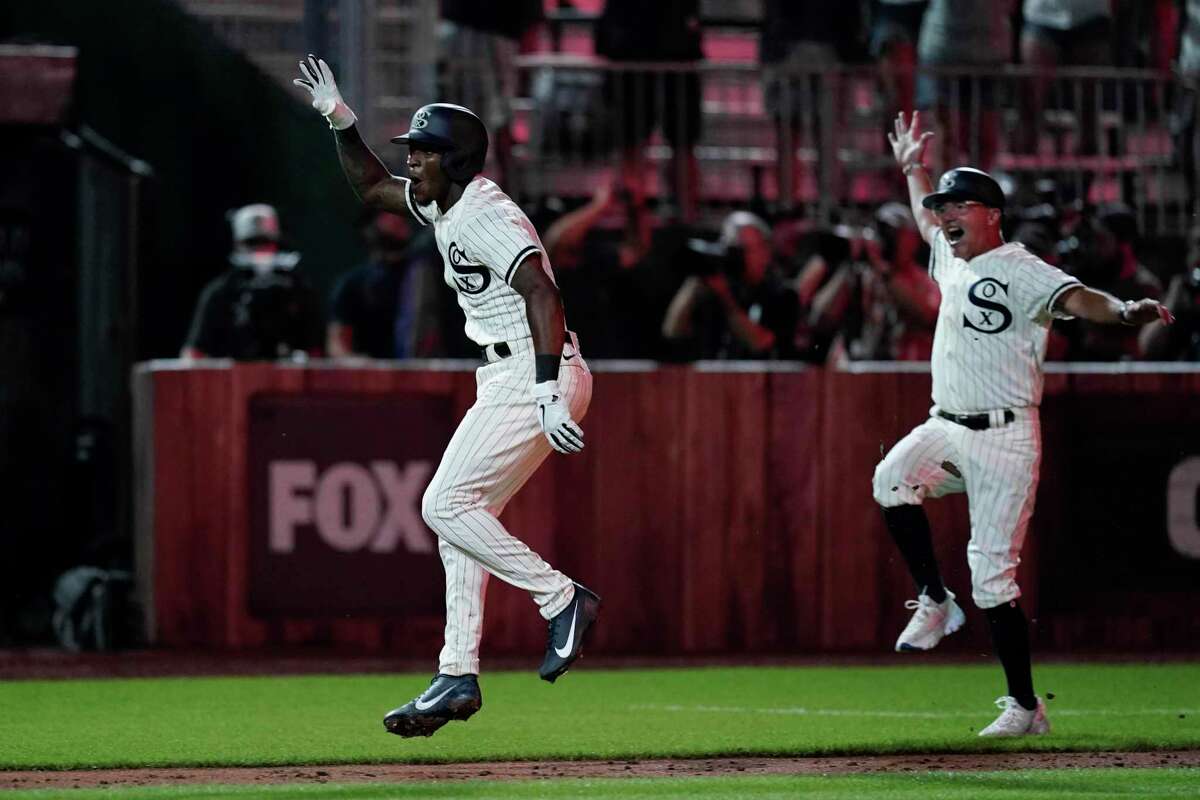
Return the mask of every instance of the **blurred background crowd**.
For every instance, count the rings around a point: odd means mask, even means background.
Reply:
[[[1200,361],[1200,223],[1196,222],[1200,0],[408,0],[43,0],[0,4],[0,452],[0,479],[9,495],[0,643],[39,626],[46,573],[77,562],[127,564],[132,513],[127,500],[133,419],[129,372],[146,360],[178,357],[271,361],[475,358],[430,234],[395,216],[363,214],[340,171],[329,132],[291,81],[305,52],[327,57],[369,143],[400,173],[405,152],[387,143],[426,101],[456,101],[477,110],[492,134],[486,174],[524,206],[542,236],[564,296],[568,320],[589,360],[761,359],[811,365],[929,359],[939,298],[884,135],[897,110],[920,109],[937,137],[929,155],[932,173],[968,163],[995,174],[1009,197],[1004,234],[1092,285],[1122,298],[1162,298],[1179,324],[1098,330],[1077,321],[1055,324],[1049,361]]]
[[[1110,0],[888,0],[777,2],[566,0],[489,4],[444,0],[425,9],[433,36],[390,95],[380,36],[347,43],[345,7],[330,1],[303,4],[308,27],[323,14],[336,23],[337,36],[316,36],[367,107],[361,126],[379,143],[404,124],[405,104],[429,98],[465,103],[487,120],[493,139],[488,174],[525,205],[539,227],[566,299],[569,321],[592,358],[649,359],[674,362],[704,359],[776,359],[815,363],[928,359],[939,297],[926,272],[928,254],[903,203],[904,188],[885,145],[884,129],[899,109],[921,109],[939,137],[930,157],[935,171],[969,163],[996,173],[1010,199],[1005,234],[1090,284],[1123,298],[1150,297],[1166,300],[1182,323],[1172,330],[1108,331],[1074,321],[1055,327],[1049,361],[1194,360],[1200,356],[1200,334],[1193,310],[1200,285],[1192,222],[1196,199],[1194,76],[1200,71],[1200,3]],[[357,219],[365,260],[353,270],[323,264],[328,286],[293,303],[307,333],[288,342],[210,351],[193,347],[202,322],[195,318],[184,350],[237,358],[308,356],[391,358],[474,357],[441,286],[436,249],[402,219]],[[237,4],[185,3],[281,82],[290,75],[290,56],[246,46],[263,36]],[[392,10],[419,13],[419,4],[374,3],[355,24],[377,28]],[[312,333],[314,312],[323,319],[324,334]],[[393,147],[381,146],[394,165],[402,164]]]

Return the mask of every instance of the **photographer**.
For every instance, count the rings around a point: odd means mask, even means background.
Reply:
[[[724,220],[719,240],[715,244],[696,239],[689,240],[686,253],[689,274],[669,304],[662,325],[662,336],[679,347],[679,355],[689,359],[794,358],[792,340],[798,314],[798,302],[795,292],[782,281],[773,258],[769,228],[762,219],[747,211],[736,211]]]
[[[808,315],[808,324],[814,330],[833,339],[829,357],[833,360],[928,360],[932,351],[932,341],[941,295],[922,263],[922,243],[910,210],[903,203],[885,203],[876,212],[873,227],[837,226],[833,232],[846,243],[847,256],[831,277],[814,296]]]
[[[230,268],[211,281],[201,293],[181,355],[184,359],[227,358],[245,361],[287,359],[300,360],[319,353],[323,334],[317,296],[297,270],[299,254],[282,250],[279,221],[275,209],[267,204],[253,204],[231,211],[228,216],[232,228],[233,249],[229,257]]]
[[[1128,206],[1114,203],[1100,207],[1082,217],[1072,233],[1060,247],[1065,271],[1092,287],[1109,293],[1121,300],[1140,298],[1159,299],[1162,295],[1162,285],[1156,276],[1139,262],[1135,248],[1138,236],[1136,217]],[[1069,359],[1075,361],[1109,361],[1132,360],[1140,356],[1139,330],[1129,326],[1112,326],[1077,319],[1063,323],[1062,328],[1070,341]]]
[[[1167,325],[1161,322],[1156,322],[1141,328],[1139,341],[1142,359],[1161,361],[1200,361],[1200,224],[1189,230],[1187,264],[1183,273],[1175,275],[1169,283],[1163,303],[1176,319],[1175,324]]]

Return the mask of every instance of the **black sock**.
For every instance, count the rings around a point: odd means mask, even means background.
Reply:
[[[1033,689],[1028,624],[1027,619],[1016,600],[985,610],[997,656],[1001,662],[1007,679],[1008,692],[1025,710],[1035,710],[1037,701]]]
[[[918,505],[902,505],[882,509],[887,528],[905,560],[909,570],[918,587],[935,602],[940,603],[946,601],[946,594],[933,550],[931,530],[924,510]]]

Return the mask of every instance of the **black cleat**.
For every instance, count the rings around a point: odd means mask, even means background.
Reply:
[[[438,673],[433,678],[429,687],[419,696],[403,706],[389,712],[384,719],[385,728],[391,733],[404,737],[430,736],[451,720],[466,720],[482,707],[482,699],[476,675],[452,676]]]
[[[575,582],[575,593],[571,602],[548,623],[548,641],[545,657],[539,671],[540,678],[552,683],[569,669],[575,660],[581,655],[586,635],[597,619],[601,600],[597,595]]]

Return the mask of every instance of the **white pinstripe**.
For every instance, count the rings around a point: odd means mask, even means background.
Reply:
[[[1042,366],[1051,320],[1067,316],[1052,308],[1062,293],[1080,282],[1028,253],[1020,244],[1005,244],[967,262],[954,257],[942,232],[936,232],[930,268],[942,294],[931,365],[934,404],[930,418],[893,446],[876,468],[873,478],[873,498],[884,507],[921,503],[926,499],[966,491],[972,525],[968,553],[974,602],[981,608],[992,608],[1021,596],[1015,579],[1019,556],[1033,511],[1041,459],[1039,406],[1043,384]],[[992,426],[979,432],[935,415],[940,409],[955,414],[987,414]],[[1005,409],[1013,411],[1016,421],[1002,425]]]
[[[446,621],[444,643],[439,659],[439,672],[452,675],[478,674],[485,597],[489,574],[530,593],[546,620],[561,611],[573,598],[573,582],[506,530],[497,517],[552,451],[540,427],[533,398],[534,357],[524,298],[509,285],[517,265],[531,252],[540,252],[542,267],[553,280],[553,274],[535,229],[524,214],[493,182],[477,176],[444,215],[435,204],[416,207],[410,191],[405,192],[415,218],[422,224],[433,223],[447,284],[455,289],[466,319],[466,335],[481,346],[507,342],[514,354],[477,369],[477,397],[456,430],[422,499],[422,517],[439,538],[439,552],[446,575]],[[575,422],[587,414],[593,378],[574,341],[567,342],[557,382]]]

